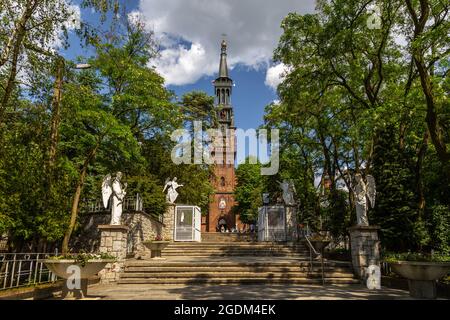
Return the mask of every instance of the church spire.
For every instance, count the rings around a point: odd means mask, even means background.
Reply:
[[[219,71],[219,78],[226,78],[230,77],[228,76],[227,57],[227,44],[225,40],[223,40],[221,44],[221,55]]]
[[[216,97],[215,102],[216,106],[219,107],[219,122],[226,127],[229,128],[234,126],[234,119],[232,107],[231,102],[232,91],[233,85],[233,80],[229,76],[228,68],[227,63],[227,44],[224,39],[221,44],[221,55],[220,60],[219,73],[218,78],[214,81],[215,93]]]

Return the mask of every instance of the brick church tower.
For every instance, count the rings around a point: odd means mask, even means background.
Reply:
[[[229,76],[227,64],[227,42],[223,40],[221,46],[221,53],[219,71],[219,77],[214,81],[215,97],[215,105],[220,129],[223,136],[221,143],[214,145],[213,154],[216,159],[223,159],[214,164],[214,173],[211,178],[211,182],[215,191],[212,201],[209,206],[209,211],[202,226],[202,231],[211,232],[215,232],[219,230],[222,225],[229,230],[236,227],[242,229],[242,225],[238,216],[234,215],[231,210],[235,203],[234,198],[234,190],[236,185],[235,170],[236,146],[233,108],[231,104],[233,81]]]

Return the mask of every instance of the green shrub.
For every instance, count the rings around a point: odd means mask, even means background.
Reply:
[[[450,255],[442,254],[430,254],[415,252],[408,252],[404,253],[387,253],[383,256],[383,260],[387,262],[409,261],[426,262],[450,262]]]

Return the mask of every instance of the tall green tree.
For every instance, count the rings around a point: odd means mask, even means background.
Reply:
[[[258,163],[254,164],[250,163],[250,158],[247,158],[245,163],[240,164],[236,170],[237,185],[234,193],[237,204],[233,207],[233,211],[239,214],[242,222],[247,224],[256,223],[258,215],[258,208],[262,206],[262,194],[264,191],[264,180],[260,173],[261,169],[261,164]]]
[[[389,228],[402,229],[401,218],[413,217],[404,229],[409,231],[411,248],[422,248],[429,241],[427,229],[431,222],[425,213],[437,203],[447,203],[446,197],[431,190],[430,185],[436,183],[446,190],[448,173],[445,154],[450,141],[444,129],[448,127],[448,95],[444,94],[448,86],[448,5],[440,1],[330,1],[317,1],[316,13],[302,15],[292,12],[282,22],[283,33],[274,55],[275,60],[284,64],[288,70],[284,80],[278,88],[281,103],[268,106],[265,118],[267,127],[283,129],[282,154],[292,154],[295,149],[294,158],[301,170],[289,169],[291,176],[310,170],[315,177],[308,182],[312,187],[317,176],[329,176],[330,182],[327,203],[341,208],[347,206],[346,212],[351,212],[350,223],[354,223],[354,198],[347,172],[374,173],[381,189],[395,188],[379,194],[379,204],[398,213],[395,218],[388,213],[375,210],[373,219],[392,219],[394,226],[384,222],[388,238],[390,233]],[[313,190],[311,198],[304,198],[308,207],[313,207],[316,215],[321,211],[321,206]],[[379,9],[380,26],[375,28],[369,23],[376,5]],[[430,167],[430,159],[441,161],[441,169]],[[349,190],[347,200],[343,201],[339,189]],[[439,182],[433,179],[432,172],[443,172]],[[342,214],[341,229],[347,224],[347,214]],[[394,124],[388,133],[378,128]],[[397,153],[378,151],[389,147]],[[383,244],[395,246],[392,238]],[[387,163],[383,168],[383,155]],[[405,250],[406,244],[397,247]]]

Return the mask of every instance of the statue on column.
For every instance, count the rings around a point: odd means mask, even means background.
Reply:
[[[103,203],[106,209],[112,196],[111,217],[111,225],[121,225],[121,217],[123,210],[123,202],[125,198],[126,194],[127,183],[123,184],[121,183],[122,173],[118,171],[113,179],[110,174],[104,177],[102,185],[102,189]]]
[[[169,203],[174,204],[177,197],[178,197],[178,192],[175,190],[179,187],[182,187],[183,185],[177,183],[177,179],[175,176],[171,182],[169,177],[168,179],[167,177],[163,191],[164,193],[167,188],[168,191],[166,197],[166,199]]]
[[[293,182],[291,181],[283,180],[283,182],[278,182],[283,192],[282,196],[285,204],[289,206],[296,205],[295,201],[294,196],[296,193],[295,187]]]
[[[355,180],[356,184],[352,188],[355,195],[356,204],[357,226],[369,226],[367,214],[369,204],[371,208],[374,208],[375,204],[376,191],[375,178],[371,175],[367,175],[366,179],[368,183],[365,183],[361,174],[356,172],[355,176]]]

